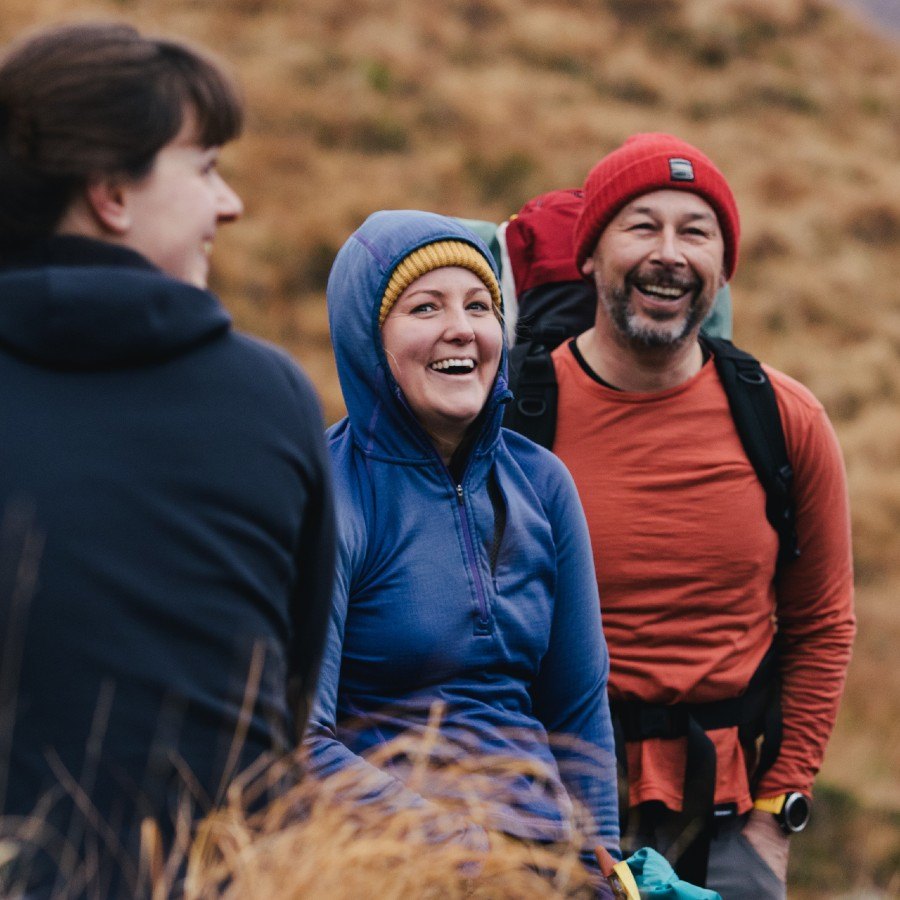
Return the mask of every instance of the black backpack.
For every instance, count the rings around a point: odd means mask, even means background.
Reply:
[[[707,336],[702,338],[712,352],[717,372],[727,396],[735,426],[745,451],[766,493],[766,515],[779,540],[779,567],[799,556],[794,505],[791,492],[793,476],[773,387],[758,360],[750,354],[736,347],[729,340]],[[558,390],[550,351],[567,337],[555,327],[549,334],[541,328],[532,331],[532,340],[515,345],[510,352],[509,379],[514,398],[507,408],[503,425],[552,450],[556,429]]]

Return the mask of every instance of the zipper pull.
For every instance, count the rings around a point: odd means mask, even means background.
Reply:
[[[456,491],[459,503],[463,503],[463,488],[461,484],[456,484]]]

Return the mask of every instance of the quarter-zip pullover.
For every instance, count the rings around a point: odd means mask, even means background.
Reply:
[[[380,792],[413,804],[427,802],[387,771],[374,771],[364,759],[366,752],[406,730],[424,730],[433,703],[443,704],[442,736],[468,754],[512,756],[545,764],[546,783],[520,776],[494,805],[490,823],[512,834],[546,841],[567,837],[565,820],[571,798],[584,805],[594,837],[618,854],[618,832],[613,742],[606,696],[608,659],[601,627],[591,551],[584,517],[570,475],[552,454],[499,426],[508,393],[505,356],[459,477],[453,478],[407,405],[388,367],[378,325],[379,303],[393,268],[414,249],[435,241],[465,240],[490,259],[489,253],[469,231],[444,217],[405,210],[372,215],[338,254],[327,288],[330,325],[348,416],[329,431],[339,525],[339,556],[332,622],[309,739],[313,768],[321,775],[352,766],[368,769]],[[574,754],[558,733],[580,740],[584,754]]]

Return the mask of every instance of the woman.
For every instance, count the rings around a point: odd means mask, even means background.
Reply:
[[[543,780],[523,777],[507,786],[506,796],[493,798],[489,826],[522,838],[549,842],[567,838],[565,809],[571,796],[587,808],[596,840],[618,854],[613,743],[605,691],[608,662],[584,517],[569,475],[551,453],[500,427],[503,405],[508,399],[497,277],[485,246],[463,226],[438,215],[412,211],[377,212],[345,243],[334,264],[327,289],[330,326],[348,417],[329,432],[339,518],[339,558],[333,615],[309,740],[313,769],[322,775],[347,767],[370,768],[360,755],[410,728],[423,730],[435,700],[442,705],[441,735],[465,753],[526,759],[544,770]],[[371,792],[396,793],[399,804],[427,802],[388,771],[369,772]],[[557,732],[580,740],[580,752],[568,741],[547,741]]]
[[[123,24],[53,28],[12,47],[0,61],[0,411],[4,433],[0,458],[0,512],[3,516],[0,615],[4,644],[0,697],[4,725],[0,747],[0,813],[36,817],[14,834],[23,844],[13,878],[30,878],[33,897],[56,887],[97,896],[150,894],[136,882],[138,834],[153,838],[153,821],[165,837],[217,801],[244,766],[295,745],[306,711],[288,701],[288,678],[310,690],[324,632],[333,576],[331,507],[319,405],[304,375],[280,352],[231,331],[229,316],[205,286],[215,231],[241,214],[241,201],[215,170],[220,146],[240,133],[242,110],[231,80],[207,57],[177,42],[145,38]],[[0,894],[18,895],[27,886],[0,871]],[[36,843],[48,855],[35,860],[27,843],[40,822]],[[30,580],[13,584],[16,568]]]

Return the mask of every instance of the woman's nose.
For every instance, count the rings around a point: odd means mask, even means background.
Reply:
[[[474,331],[470,320],[465,309],[453,307],[447,311],[447,318],[445,324],[445,339],[456,342],[468,343],[474,339]]]
[[[230,186],[225,180],[219,177],[219,181],[217,193],[217,220],[221,223],[232,222],[239,218],[242,214],[244,209],[243,204],[239,196]]]

